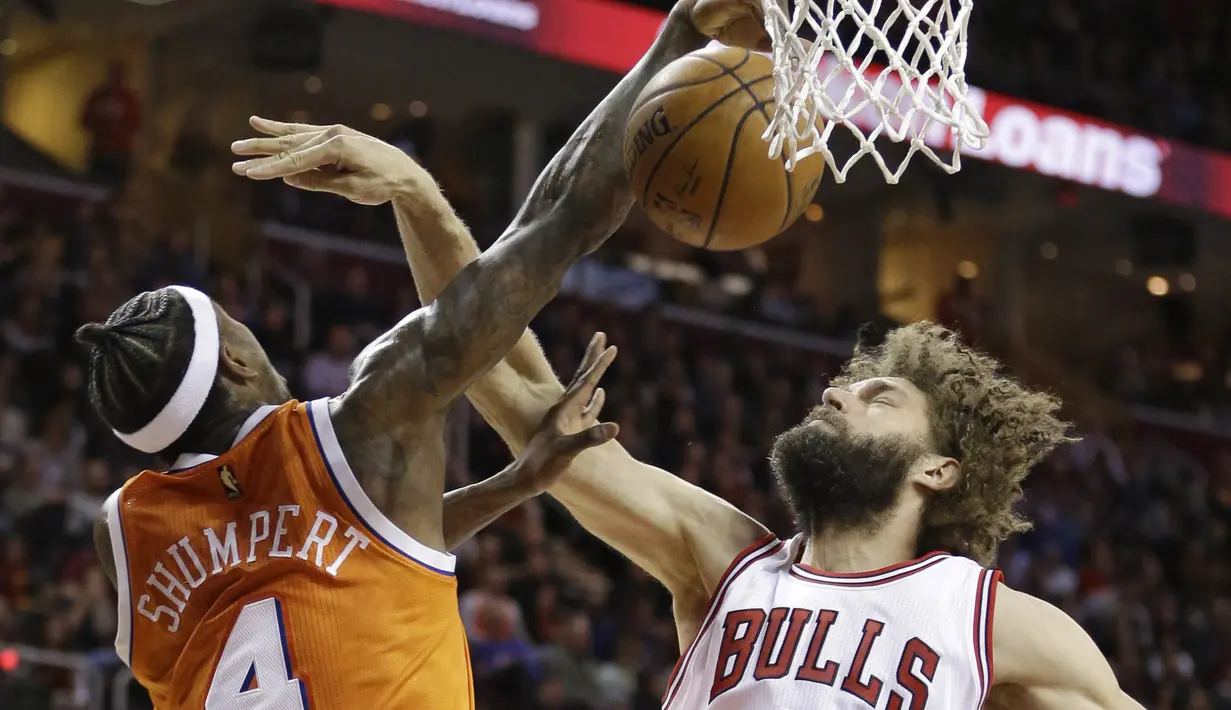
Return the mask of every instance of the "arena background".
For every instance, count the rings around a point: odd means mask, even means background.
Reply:
[[[989,146],[951,177],[918,159],[895,188],[866,160],[844,185],[824,184],[804,220],[762,249],[736,254],[701,253],[675,244],[636,213],[609,245],[571,272],[565,294],[534,323],[558,368],[571,371],[589,334],[601,327],[624,352],[608,382],[609,409],[629,450],[733,501],[783,534],[792,529],[766,474],[768,441],[814,403],[862,324],[942,319],[1009,362],[1021,377],[1062,394],[1085,441],[1057,453],[1029,479],[1024,507],[1037,526],[1001,549],[1008,583],[1058,604],[1087,628],[1110,659],[1124,687],[1151,710],[1231,708],[1231,602],[1228,598],[1228,508],[1231,502],[1231,149],[1231,5],[1213,0],[980,0],[974,14],[968,70],[992,130]],[[0,708],[144,709],[149,703],[111,651],[116,604],[91,551],[89,524],[104,496],[145,463],[110,437],[83,402],[81,364],[69,337],[78,323],[100,318],[139,289],[177,282],[201,286],[258,333],[301,399],[337,393],[356,348],[417,304],[389,212],[234,178],[226,151],[251,114],[354,125],[415,153],[441,181],[484,247],[498,235],[538,171],[576,124],[647,47],[669,3],[601,0],[329,0],[320,4],[246,0],[0,0]],[[461,608],[472,646],[480,709],[654,709],[677,653],[668,597],[657,585],[580,530],[546,497],[519,508],[460,551]],[[497,472],[508,458],[502,444],[463,403],[450,419],[451,487]]]

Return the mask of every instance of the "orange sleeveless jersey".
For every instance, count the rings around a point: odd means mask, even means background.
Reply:
[[[366,496],[340,451],[325,400],[262,409],[246,424],[235,447],[220,456],[185,457],[172,473],[141,472],[108,500],[111,535],[118,575],[119,613],[118,652],[160,709],[250,710],[348,709],[470,710],[474,707],[467,643],[459,614],[452,556],[423,546],[390,523]]]

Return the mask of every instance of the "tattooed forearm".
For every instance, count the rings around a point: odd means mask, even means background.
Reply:
[[[476,258],[467,243],[450,254],[457,260],[436,272],[437,285],[422,291],[426,305],[376,340],[356,359],[348,392],[330,405],[341,448],[365,489],[372,488],[382,510],[427,545],[442,541],[440,521],[443,469],[440,414],[479,376],[496,364],[523,335],[531,319],[557,292],[566,270],[584,255],[596,249],[624,219],[632,203],[621,151],[625,124],[636,97],[650,78],[669,62],[704,45],[706,39],[695,30],[685,14],[673,13],[649,52],[581,125],[540,177],[513,223],[495,245]],[[424,177],[394,200],[403,234],[424,242],[420,249],[436,249],[428,240],[464,235],[465,229],[430,178]],[[416,262],[408,239],[408,256]]]
[[[626,216],[632,201],[622,157],[623,134],[631,107],[646,82],[667,63],[706,43],[685,16],[673,15],[649,52],[576,131],[539,178],[513,224],[489,250],[465,266],[429,306],[407,320],[388,336],[400,347],[389,349],[400,361],[399,374],[381,396],[407,398],[408,415],[436,412],[455,398],[477,377],[497,362],[518,340],[531,319],[557,292],[565,272],[576,261],[602,244]],[[435,186],[417,186],[419,199],[398,199],[399,217],[423,233],[416,223],[443,224],[447,231],[465,230],[451,213],[441,208]]]

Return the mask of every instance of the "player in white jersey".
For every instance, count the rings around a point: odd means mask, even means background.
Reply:
[[[670,589],[683,654],[664,701],[669,708],[956,710],[979,708],[987,700],[1019,710],[1141,710],[1141,706],[1122,692],[1109,665],[1087,634],[1060,609],[1007,587],[990,568],[999,542],[1027,525],[1013,511],[1029,468],[1065,439],[1065,425],[1054,416],[1060,402],[998,374],[998,363],[964,345],[946,329],[925,323],[895,329],[877,347],[861,347],[806,421],[777,437],[771,460],[783,493],[797,515],[801,533],[788,541],[772,538],[764,526],[712,494],[633,458],[615,441],[584,452],[549,491],[584,525]],[[563,391],[538,344],[528,331],[516,347],[466,394],[517,452]],[[430,302],[478,251],[464,226],[435,191],[400,224],[423,302]],[[362,164],[359,155],[345,156],[345,170],[314,173],[298,183],[358,200],[381,187],[381,171]],[[732,36],[731,27],[755,27],[755,0],[708,5],[706,0],[681,0],[675,13],[689,12],[706,34]],[[576,377],[597,380],[616,355],[599,334]],[[632,204],[626,189],[611,193],[617,207]],[[696,11],[718,7],[710,28]],[[410,160],[389,148],[381,160]],[[290,134],[320,128],[288,126]]]
[[[962,344],[952,332],[927,322],[891,330],[877,346],[861,345],[806,420],[777,437],[770,464],[802,532],[785,542],[723,500],[657,468],[636,461],[615,441],[580,456],[549,491],[588,529],[670,588],[682,653],[663,701],[667,710],[803,710],[971,710],[987,706],[1026,710],[1142,710],[1120,687],[1111,668],[1087,633],[1070,617],[1046,602],[1008,588],[991,566],[999,542],[1028,525],[1013,511],[1029,468],[1066,439],[1066,426],[1054,416],[1061,403],[1000,374],[997,361]],[[561,389],[535,342],[525,337],[505,361],[467,392],[473,402],[515,449]],[[616,354],[598,335],[576,377],[593,379],[601,375]]]
[[[831,573],[802,564],[804,538],[798,537],[786,542],[767,536],[739,555],[722,581],[699,633],[679,662],[669,682],[663,704],[669,708],[802,708],[806,707],[915,709],[980,707],[989,687],[990,663],[987,633],[998,574],[961,557],[936,552],[908,562],[865,573]]]

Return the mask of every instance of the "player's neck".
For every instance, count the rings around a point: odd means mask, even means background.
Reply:
[[[825,529],[809,538],[800,561],[806,565],[829,572],[854,573],[873,571],[913,559],[916,555],[916,526],[905,520],[891,519],[886,525],[868,528]]]
[[[250,405],[246,404],[237,407],[228,412],[211,425],[207,434],[189,451],[181,452],[188,454],[205,454],[217,456],[223,454],[235,445],[238,434],[245,423],[261,405]]]

